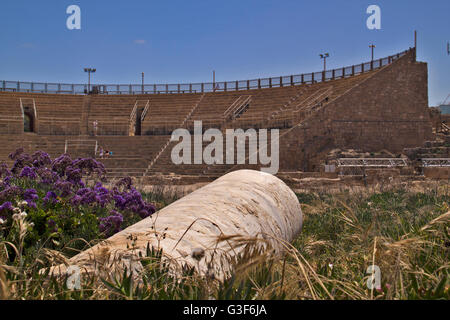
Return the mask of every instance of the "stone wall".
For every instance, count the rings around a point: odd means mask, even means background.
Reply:
[[[350,149],[359,149],[366,152],[377,151],[384,149],[394,153],[400,153],[404,148],[422,145],[426,140],[433,140],[432,128],[430,118],[428,104],[428,83],[427,64],[415,61],[415,53],[413,49],[409,53],[390,65],[382,69],[347,92],[323,107],[303,125],[293,129],[282,141],[280,149],[280,169],[317,170],[320,161],[326,153],[335,148]]]

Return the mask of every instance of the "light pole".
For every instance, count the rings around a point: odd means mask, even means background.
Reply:
[[[371,61],[375,60],[374,59],[374,48],[377,47],[373,44],[369,45],[369,48],[371,48]]]
[[[95,73],[96,71],[96,69],[90,68],[84,68],[84,72],[87,72],[88,74],[88,95],[90,92],[90,83],[91,73]]]
[[[325,53],[323,54],[319,54],[320,58],[324,60],[324,73],[326,70],[326,60],[329,56],[329,53]]]

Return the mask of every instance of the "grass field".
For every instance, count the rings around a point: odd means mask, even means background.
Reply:
[[[168,271],[170,266],[161,261],[161,252],[150,247],[142,261],[146,269],[139,282],[125,273],[120,277],[112,279],[83,276],[80,290],[68,290],[66,279],[49,278],[38,272],[43,268],[63,261],[77,252],[74,247],[79,251],[88,243],[96,243],[94,238],[81,239],[80,228],[72,237],[49,238],[32,244],[29,239],[30,229],[25,219],[18,220],[6,238],[0,232],[0,299],[7,299],[449,299],[450,245],[450,198],[446,185],[420,192],[397,187],[383,192],[377,191],[328,193],[298,193],[304,215],[303,231],[292,244],[286,244],[285,255],[274,257],[255,248],[253,243],[249,243],[242,256],[233,262],[234,272],[225,282],[196,274],[192,269],[186,268],[184,275],[174,278]],[[154,203],[158,209],[174,199],[165,200],[161,195],[147,194],[142,197]],[[370,281],[371,273],[367,271],[372,264],[379,267],[380,283]]]

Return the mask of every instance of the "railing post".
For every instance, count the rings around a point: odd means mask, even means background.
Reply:
[[[18,80],[17,85],[17,90],[19,93],[20,89],[20,83]]]
[[[361,73],[364,73],[364,63],[361,63]]]
[[[235,86],[235,90],[238,91],[239,89],[238,79],[237,81],[236,79]]]
[[[178,84],[178,93],[180,93],[180,84]]]
[[[290,80],[291,86],[294,86],[294,78],[292,74],[290,77]]]
[[[191,94],[192,92],[192,83],[189,84],[189,90]]]
[[[301,74],[301,84],[304,84],[304,74]]]
[[[314,83],[314,72],[310,74],[312,74],[312,81],[311,79],[313,85]]]
[[[31,92],[34,92],[34,84],[35,83],[31,82]]]
[[[154,94],[156,94],[156,90],[157,92],[156,88],[156,84],[154,84],[153,87]]]
[[[280,77],[280,81],[279,81],[280,83],[280,87],[283,87],[283,79],[281,75]]]
[[[201,83],[201,93],[205,92],[204,91],[204,83]]]
[[[261,79],[258,79],[258,89],[261,89]]]
[[[269,88],[272,88],[272,78],[269,78]]]
[[[332,80],[335,80],[335,69],[333,69],[332,72]]]
[[[165,85],[166,90],[166,94],[168,94],[169,93],[168,84]]]
[[[62,84],[58,83],[58,93],[62,92],[61,91],[61,85]]]
[[[224,82],[224,90],[226,93],[227,89],[227,82]]]
[[[250,90],[250,80],[247,80],[247,90]]]
[[[6,82],[7,81],[3,80],[3,91],[7,90],[6,89]]]
[[[352,65],[352,76],[356,75],[355,74],[355,67],[356,66]]]
[[[129,94],[132,94],[132,87],[130,83],[129,88]]]

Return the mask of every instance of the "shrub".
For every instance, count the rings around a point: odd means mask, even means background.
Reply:
[[[52,241],[47,241],[45,247],[58,248],[64,243],[73,239],[80,238],[89,241],[108,237],[121,230],[125,227],[153,214],[156,210],[154,205],[143,200],[142,195],[133,186],[131,178],[125,178],[109,189],[104,186],[106,170],[103,164],[91,158],[80,158],[73,160],[69,154],[64,154],[57,158],[52,160],[46,152],[38,151],[31,155],[24,153],[23,149],[17,149],[14,153],[10,154],[10,158],[15,161],[11,169],[4,163],[0,164],[0,178],[4,178],[0,184],[0,220],[2,228],[0,235],[7,240],[12,230],[14,210],[21,210],[26,213],[28,222],[31,227],[24,242],[26,250],[45,239],[52,239]],[[95,182],[88,185],[84,178]]]

